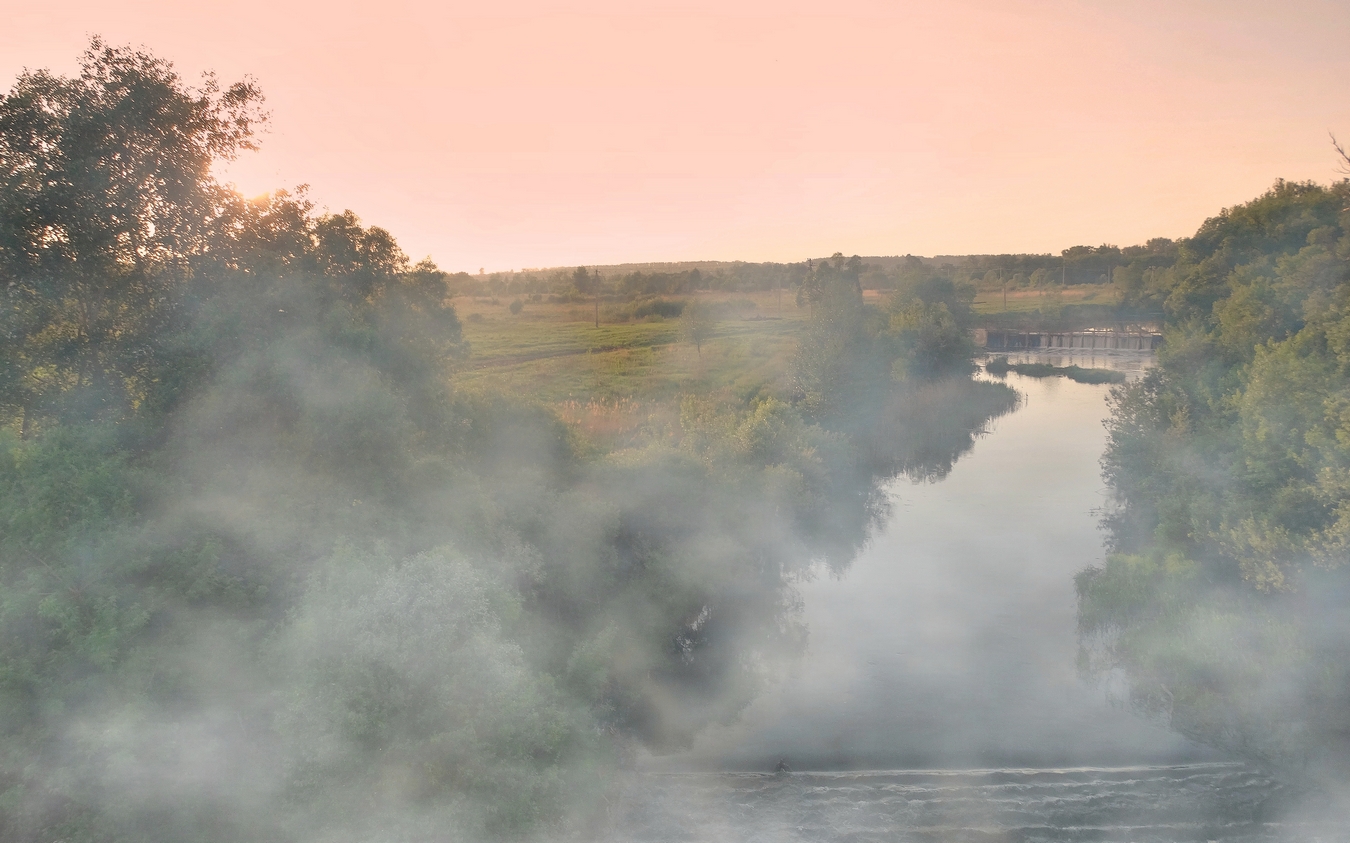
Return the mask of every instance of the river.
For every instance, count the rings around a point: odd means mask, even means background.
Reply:
[[[900,477],[890,483],[891,518],[841,577],[819,576],[800,585],[810,637],[807,654],[734,725],[711,729],[685,754],[643,760],[616,815],[618,838],[635,840],[1285,840],[1295,827],[1276,822],[1283,788],[1267,774],[1189,743],[1159,723],[1146,723],[1120,702],[1120,689],[1085,680],[1078,674],[1074,573],[1104,558],[1103,536],[1097,525],[1107,497],[1098,462],[1104,449],[1107,387],[1012,375],[1007,381],[1025,396],[1019,410],[996,420],[944,480],[916,483]],[[1111,365],[1138,375],[1142,359],[1038,357],[1041,362]],[[1325,839],[1329,826],[1303,824],[1294,836]]]

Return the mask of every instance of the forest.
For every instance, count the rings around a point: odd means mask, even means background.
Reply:
[[[663,397],[665,414],[618,445],[566,420],[563,408],[485,379],[469,390],[454,382],[475,360],[452,300],[454,279],[428,261],[410,262],[390,233],[346,213],[317,212],[301,191],[246,199],[214,178],[213,166],[254,148],[266,115],[255,85],[186,84],[163,58],[93,40],[76,76],[26,71],[0,103],[0,356],[0,838],[13,841],[354,840],[585,835],[603,821],[610,792],[635,754],[684,747],[706,724],[729,721],[806,643],[794,583],[844,568],[886,510],[880,483],[898,473],[941,477],[991,418],[1016,405],[1009,387],[970,380],[969,308],[949,281],[912,286],[884,305],[868,304],[848,262],[826,263],[798,285],[803,308],[779,377]],[[690,345],[704,329],[685,314]]]

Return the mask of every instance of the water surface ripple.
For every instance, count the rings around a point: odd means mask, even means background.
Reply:
[[[1277,843],[1350,839],[1345,829],[1337,824],[1281,816],[1279,808],[1287,794],[1275,779],[1242,763],[1206,763],[1186,765],[1050,769],[1002,769],[959,771],[862,771],[807,773],[642,773],[633,778],[615,810],[611,840],[632,842],[734,843],[916,841],[1027,843],[1077,841]]]
[[[644,757],[610,812],[614,841],[765,842],[968,841],[1223,841],[1227,843],[1350,840],[1343,826],[1311,819],[1304,800],[1268,774],[1189,743],[1160,722],[1144,722],[1122,703],[1122,691],[1086,681],[1078,674],[1074,574],[1105,557],[1098,520],[1108,500],[1098,461],[1105,445],[1106,387],[1012,376],[1008,380],[1027,397],[1020,410],[991,424],[988,434],[938,483],[893,483],[891,519],[842,577],[822,577],[800,585],[811,640],[805,657],[745,711],[739,722],[707,730],[690,750],[675,756]],[[805,773],[766,773],[781,761]],[[1322,816],[1346,816],[1333,805]]]

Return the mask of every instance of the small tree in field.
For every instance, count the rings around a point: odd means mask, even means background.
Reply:
[[[687,303],[683,310],[681,317],[681,334],[685,340],[695,345],[697,354],[701,357],[701,344],[711,336],[715,321],[711,309],[704,303],[694,300]]]

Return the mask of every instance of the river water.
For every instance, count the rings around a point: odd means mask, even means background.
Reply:
[[[892,517],[841,577],[821,576],[800,586],[810,633],[809,651],[782,681],[749,707],[737,724],[708,730],[688,753],[644,760],[615,813],[617,839],[741,841],[1002,840],[1233,840],[1343,839],[1336,824],[1286,822],[1282,787],[1268,774],[1189,743],[1160,724],[1144,722],[1119,701],[1120,689],[1087,681],[1076,670],[1074,573],[1104,558],[1099,518],[1107,497],[1098,462],[1105,444],[1106,386],[1013,376],[1007,381],[1025,396],[1020,409],[994,422],[945,479],[925,484],[897,478],[889,487]],[[1141,358],[1041,358],[1043,362],[1107,365],[1139,373]]]

